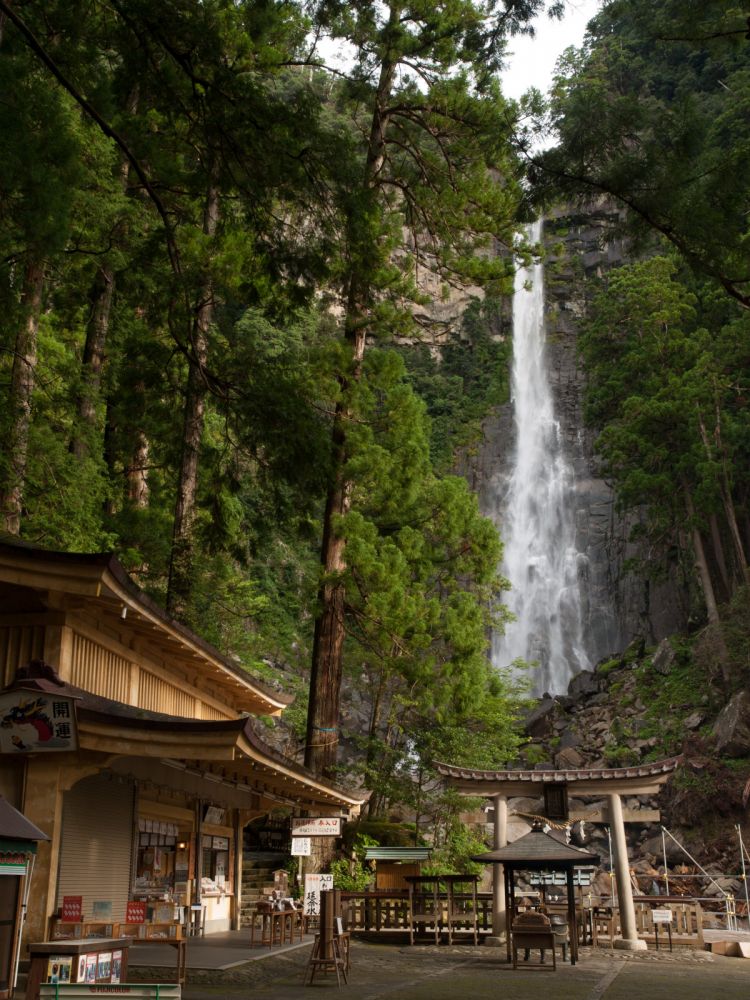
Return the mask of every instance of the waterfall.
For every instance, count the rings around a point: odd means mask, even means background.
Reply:
[[[577,551],[572,503],[573,472],[565,453],[560,424],[556,418],[546,359],[543,266],[539,262],[517,270],[513,306],[513,358],[511,387],[515,437],[512,465],[501,489],[499,519],[505,546],[502,571],[513,586],[505,601],[517,620],[506,625],[505,634],[493,637],[492,658],[495,667],[505,668],[518,658],[535,663],[529,675],[534,695],[564,693],[572,675],[591,666],[583,644],[581,578],[585,570],[585,556]],[[542,225],[539,221],[530,228],[529,237],[533,244],[541,239]]]

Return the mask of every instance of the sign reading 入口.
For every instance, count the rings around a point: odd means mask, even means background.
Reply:
[[[313,874],[305,875],[304,884],[303,913],[309,916],[318,916],[320,913],[320,896],[322,891],[329,891],[333,889],[333,874]]]
[[[77,737],[74,700],[60,695],[52,695],[28,689],[19,689],[0,696],[0,753],[22,753],[46,751],[68,751],[77,749]]]
[[[303,818],[292,818],[292,837],[331,836],[337,837],[341,835],[341,821],[340,817],[307,817]]]

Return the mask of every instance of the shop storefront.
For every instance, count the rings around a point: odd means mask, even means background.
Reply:
[[[31,887],[31,881],[38,842],[47,840],[46,835],[32,824],[5,800],[0,797],[0,1000],[5,1000],[12,995],[20,956],[20,939]]]
[[[316,777],[266,744],[255,729],[254,715],[279,715],[289,700],[260,684],[163,613],[133,585],[113,558],[50,553],[2,543],[0,547],[0,606],[9,609],[0,619],[0,791],[50,838],[39,849],[34,897],[29,907],[26,941],[41,941],[96,932],[144,937],[176,937],[195,929],[208,933],[239,927],[243,834],[248,823],[275,809],[294,814],[356,816],[363,799]]]

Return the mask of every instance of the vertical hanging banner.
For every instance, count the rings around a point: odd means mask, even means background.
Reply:
[[[19,689],[0,695],[0,753],[12,754],[34,752],[77,750],[77,734],[74,699],[59,695],[52,695],[28,689]]]

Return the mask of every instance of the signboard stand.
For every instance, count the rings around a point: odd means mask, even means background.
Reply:
[[[654,928],[655,938],[655,947],[658,952],[659,948],[659,929],[660,925],[665,925],[667,929],[669,945],[669,950],[671,953],[673,949],[672,940],[671,927],[672,919],[672,911],[669,909],[654,909],[651,915]]]

